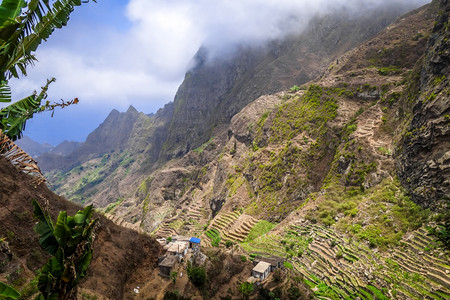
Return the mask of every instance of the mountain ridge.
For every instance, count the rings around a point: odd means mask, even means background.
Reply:
[[[201,237],[203,248],[217,246],[225,251],[227,244],[249,258],[259,255],[285,257],[292,266],[292,271],[314,290],[316,297],[339,298],[385,298],[418,299],[425,295],[435,299],[446,299],[450,294],[448,252],[436,238],[427,235],[426,226],[434,226],[448,216],[448,117],[449,100],[448,95],[448,1],[435,1],[400,17],[376,35],[347,52],[327,60],[327,66],[316,70],[319,77],[307,82],[297,82],[278,92],[253,98],[243,89],[232,89],[227,80],[236,76],[246,82],[246,68],[232,62],[228,67],[237,69],[230,75],[225,68],[208,74],[226,73],[215,78],[221,88],[219,95],[246,95],[246,102],[233,105],[216,95],[223,102],[206,103],[208,99],[194,99],[195,93],[208,95],[213,81],[206,72],[197,77],[189,73],[174,102],[151,118],[138,118],[139,126],[133,127],[130,147],[87,161],[66,173],[51,172],[51,180],[58,191],[79,202],[91,202],[159,237],[185,234]],[[196,80],[208,82],[204,90],[194,90]],[[147,130],[160,132],[159,136],[144,134]],[[223,106],[228,108],[219,118],[214,114],[222,111]],[[228,292],[219,288],[218,296]],[[184,136],[181,129],[188,129]]]

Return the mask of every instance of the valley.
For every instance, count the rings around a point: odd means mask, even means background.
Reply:
[[[448,246],[430,230],[449,222],[450,186],[450,96],[449,77],[450,55],[448,21],[450,5],[446,0],[436,1],[398,17],[393,9],[350,19],[328,16],[315,20],[307,32],[275,42],[267,49],[240,48],[235,57],[215,64],[207,62],[207,51],[201,48],[195,58],[196,66],[188,72],[173,101],[153,115],[141,113],[131,106],[126,112],[112,111],[105,121],[69,154],[44,153],[36,158],[54,192],[79,205],[94,204],[103,223],[90,276],[81,286],[86,295],[83,299],[165,299],[164,293],[177,291],[175,296],[196,299],[237,299],[245,296],[239,289],[251,274],[253,260],[262,257],[283,259],[283,279],[276,281],[274,273],[260,286],[260,290],[277,291],[286,299],[295,299],[291,292],[297,289],[304,299],[450,299],[450,254]],[[203,288],[198,288],[185,277],[173,280],[158,276],[157,259],[164,252],[154,238],[169,240],[178,235],[200,238],[208,281]],[[109,262],[120,269],[124,262],[126,275],[121,283],[97,281],[95,276],[106,277]],[[274,299],[255,291],[250,299]],[[25,252],[17,241],[9,241],[15,251]],[[114,235],[125,241],[120,246],[110,242]],[[178,273],[187,272],[188,263],[183,261]],[[116,248],[120,262],[106,248]],[[120,297],[106,291],[115,285]],[[137,285],[142,286],[140,294],[129,293]],[[34,193],[53,197],[43,188]],[[30,253],[20,255],[23,266]],[[75,205],[59,199],[69,208]]]

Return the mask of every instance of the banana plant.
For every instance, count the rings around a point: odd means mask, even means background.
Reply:
[[[0,102],[11,103],[11,90],[8,81],[13,77],[17,78],[21,75],[26,76],[26,67],[33,64],[36,60],[34,53],[42,42],[47,40],[56,28],[61,28],[67,24],[71,12],[84,1],[78,0],[2,0],[0,7]],[[0,129],[13,140],[20,138],[26,122],[33,114],[48,109],[41,107],[41,101],[46,98],[47,87],[55,79],[50,79],[39,94],[35,93],[19,101],[0,110]]]
[[[2,282],[0,282],[0,299],[17,299],[20,297],[20,293],[10,286]]]
[[[52,255],[46,264],[42,267],[38,280],[38,288],[41,294],[36,299],[42,300],[55,299],[76,299],[76,287],[80,279],[86,276],[86,272],[91,261],[92,257],[93,232],[97,219],[92,220],[93,212],[92,205],[87,206],[82,210],[78,211],[74,216],[68,216],[66,211],[60,211],[55,224],[49,214],[43,210],[37,201],[33,199],[34,215],[38,222],[34,229],[39,235],[39,243],[42,248]]]

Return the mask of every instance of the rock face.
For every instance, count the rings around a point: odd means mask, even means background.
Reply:
[[[222,134],[227,128],[232,118],[247,105],[262,95],[275,93],[304,83],[324,73],[328,64],[347,51],[376,34],[404,10],[394,5],[356,17],[344,14],[324,16],[313,19],[307,30],[281,41],[274,41],[264,47],[258,48],[238,48],[230,57],[213,60],[209,59],[207,50],[201,48],[194,59],[194,66],[187,74],[175,97],[174,102],[168,104],[152,116],[139,113],[132,107],[124,114],[113,110],[104,123],[92,133],[81,147],[68,156],[44,155],[37,159],[43,171],[52,171],[50,179],[56,191],[65,195],[71,200],[93,202],[102,207],[133,194],[142,180],[169,160],[183,155]]]
[[[450,197],[450,91],[449,83],[450,65],[450,48],[448,24],[450,10],[449,1],[442,1],[439,8],[440,14],[437,19],[428,42],[427,51],[420,72],[417,72],[416,79],[418,87],[414,100],[413,114],[408,130],[405,134],[397,162],[398,173],[403,185],[407,188],[414,200],[424,207],[436,209],[445,207],[449,203]]]
[[[188,72],[174,99],[175,111],[167,139],[161,156],[161,160],[168,160],[182,155],[208,141],[214,134],[214,128],[229,123],[232,117],[248,104],[253,101],[261,95],[272,94],[309,81],[316,78],[324,72],[327,65],[337,57],[374,35],[390,23],[402,10],[394,5],[380,10],[376,10],[359,17],[352,17],[345,14],[328,16],[314,19],[306,31],[297,36],[292,36],[282,41],[274,41],[266,47],[260,48],[239,48],[231,58],[223,58],[212,61],[208,59],[208,50],[201,48],[194,58],[195,67]]]
[[[136,122],[140,115],[134,107],[130,106],[126,113],[121,113],[116,110],[112,111],[101,125],[89,135],[84,143],[74,152],[65,156],[49,152],[42,155],[38,158],[40,167],[45,171],[55,169],[68,170],[78,163],[94,158],[99,157],[106,153],[123,150],[128,146],[131,132]]]

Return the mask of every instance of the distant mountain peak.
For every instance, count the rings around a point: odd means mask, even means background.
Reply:
[[[132,105],[130,105],[126,112],[127,113],[138,113],[138,112],[134,106]]]

